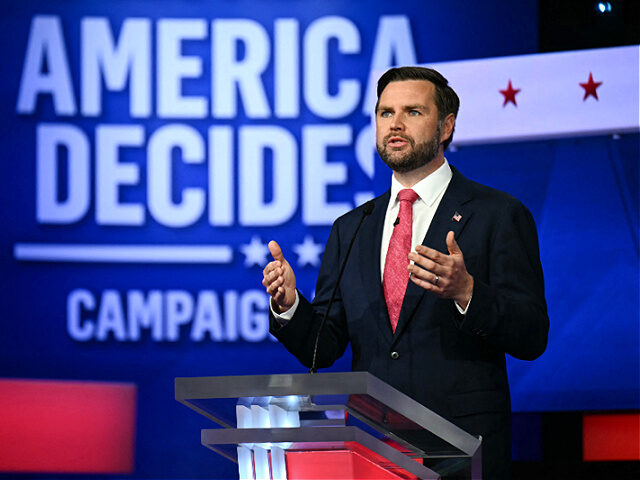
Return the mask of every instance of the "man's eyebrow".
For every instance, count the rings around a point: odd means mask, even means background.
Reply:
[[[427,110],[427,106],[420,104],[409,104],[411,105],[406,105],[401,107],[402,110]],[[381,104],[377,106],[377,111],[382,111],[393,110],[393,107],[388,106]]]

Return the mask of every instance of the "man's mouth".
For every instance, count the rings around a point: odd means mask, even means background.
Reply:
[[[410,143],[408,139],[400,136],[393,136],[388,138],[387,142],[386,142],[388,146],[397,148],[402,147]]]

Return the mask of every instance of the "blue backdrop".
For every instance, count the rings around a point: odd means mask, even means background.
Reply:
[[[139,0],[102,2],[33,1],[2,4],[0,39],[5,48],[0,68],[0,221],[0,377],[129,381],[139,386],[135,476],[171,478],[235,477],[235,466],[198,446],[203,419],[172,400],[175,376],[234,375],[306,371],[267,334],[267,299],[260,284],[267,240],[278,239],[295,269],[301,290],[312,296],[319,257],[334,217],[388,187],[390,173],[371,151],[358,152],[357,145],[371,121],[362,109],[370,71],[395,63],[421,63],[535,53],[537,48],[537,2],[383,2],[314,2],[274,1],[196,2]],[[551,323],[549,350],[532,364],[508,359],[515,411],[639,409],[638,306],[638,134],[619,137],[595,137],[460,148],[446,157],[469,178],[514,194],[530,208],[538,225]],[[54,245],[166,245],[213,246],[213,261],[146,263],[131,254],[122,261],[59,261],[50,247]],[[37,259],[19,251],[44,245],[44,258]],[[349,370],[349,353],[332,369]],[[27,73],[28,58],[35,58],[36,76]]]

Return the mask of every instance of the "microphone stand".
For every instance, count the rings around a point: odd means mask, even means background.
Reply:
[[[318,347],[321,333],[325,324],[339,286],[341,278],[343,274],[352,248],[360,228],[366,217],[370,215],[374,208],[374,204],[372,200],[370,200],[363,206],[361,219],[354,233],[346,253],[345,258],[342,264],[326,310],[321,322],[316,336],[313,354],[312,364],[308,374],[313,374],[317,373],[316,364]]]

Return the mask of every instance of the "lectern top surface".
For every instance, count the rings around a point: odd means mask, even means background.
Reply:
[[[470,435],[414,400],[367,372],[348,372],[342,373],[260,375],[255,376],[201,377],[175,378],[175,395],[177,400],[226,428],[235,428],[235,404],[264,406],[275,404],[286,410],[296,410],[302,413],[320,414],[332,410],[343,410],[383,435],[390,436],[410,445],[422,445],[431,450],[436,449],[443,453],[463,453],[471,456],[480,445],[480,440]]]

